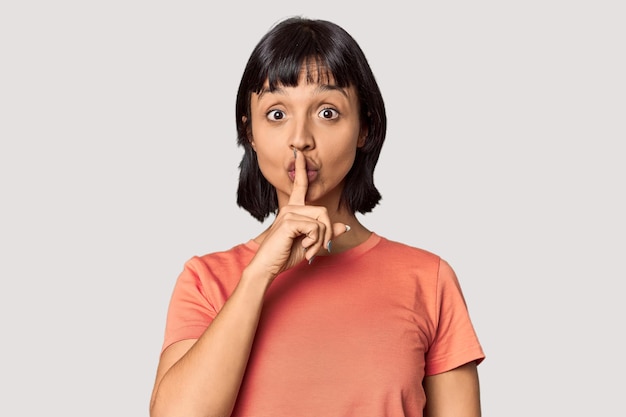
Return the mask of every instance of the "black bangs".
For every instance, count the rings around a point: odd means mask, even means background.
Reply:
[[[306,84],[331,84],[340,87],[349,87],[348,83],[339,83],[333,73],[323,61],[320,57],[305,57],[300,64],[283,66],[275,66],[268,69],[267,76],[260,80],[261,86],[255,93],[259,93],[268,86],[270,91],[274,91],[278,86],[291,87],[296,87],[304,70]]]
[[[346,48],[347,42],[337,39],[337,32],[333,36],[315,31],[307,24],[298,26],[293,25],[285,27],[268,37],[258,52],[260,59],[256,62],[263,63],[261,67],[255,69],[256,78],[252,84],[254,88],[251,92],[259,93],[262,89],[268,87],[271,92],[279,86],[293,87],[297,86],[304,68],[307,83],[333,84],[343,88],[355,84],[355,78],[350,74],[355,70],[354,61],[345,58],[352,56],[356,62],[356,57]]]

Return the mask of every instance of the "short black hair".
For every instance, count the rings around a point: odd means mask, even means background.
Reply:
[[[249,212],[253,217],[262,222],[269,214],[278,211],[277,192],[261,173],[255,153],[250,142],[250,103],[252,93],[259,93],[268,81],[270,92],[278,86],[297,87],[302,67],[316,64],[319,74],[330,74],[339,88],[354,86],[359,100],[361,125],[367,128],[367,136],[364,146],[358,148],[353,166],[346,175],[340,205],[345,205],[353,212],[368,213],[380,202],[381,195],[374,185],[373,174],[386,134],[386,114],[383,98],[370,66],[361,48],[350,34],[335,23],[323,20],[314,20],[301,17],[292,17],[278,23],[263,36],[252,52],[241,79],[236,100],[236,120],[238,145],[244,147],[244,155],[239,166],[240,172],[237,194],[237,204]],[[308,71],[309,75],[316,72]]]

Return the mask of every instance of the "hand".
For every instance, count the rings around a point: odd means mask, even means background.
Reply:
[[[305,157],[301,152],[294,151],[295,159],[295,176],[292,191],[287,205],[280,209],[257,253],[247,268],[253,267],[273,280],[277,275],[301,262],[305,259],[310,260],[322,250],[327,250],[329,241],[345,232],[350,229],[343,223],[337,223],[331,224],[329,216],[325,207],[312,206],[306,205],[305,200],[308,189],[308,180]]]

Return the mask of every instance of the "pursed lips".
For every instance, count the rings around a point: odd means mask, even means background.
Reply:
[[[306,161],[306,165],[307,177],[309,182],[315,180],[318,174],[319,168],[312,166],[311,165],[308,161]],[[295,162],[291,162],[288,167],[287,172],[288,170],[288,175],[291,181],[293,182],[295,178]]]

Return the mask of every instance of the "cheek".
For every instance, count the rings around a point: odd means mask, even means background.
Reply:
[[[281,161],[277,155],[277,152],[272,152],[262,148],[261,150],[256,152],[257,160],[259,168],[262,174],[268,182],[275,186],[278,179],[282,172],[281,167]]]
[[[264,174],[269,170],[271,169],[273,165],[272,160],[271,154],[261,151],[262,152],[257,151],[257,158],[258,164],[261,170]]]
[[[356,153],[356,146],[347,146],[339,148],[335,147],[331,150],[334,152],[328,154],[324,161],[324,165],[327,167],[331,167],[332,176],[338,179],[345,177],[354,164]]]
[[[349,132],[352,133],[344,136],[344,140],[331,140],[329,144],[328,155],[335,166],[350,169],[355,159],[357,148],[358,137],[352,134],[353,130]]]
[[[265,131],[254,124],[253,123],[252,134],[253,141],[252,145],[255,152],[259,167],[263,175],[269,180],[267,177],[270,173],[276,163],[275,160],[277,159],[275,149],[271,146],[271,142],[268,142]]]

